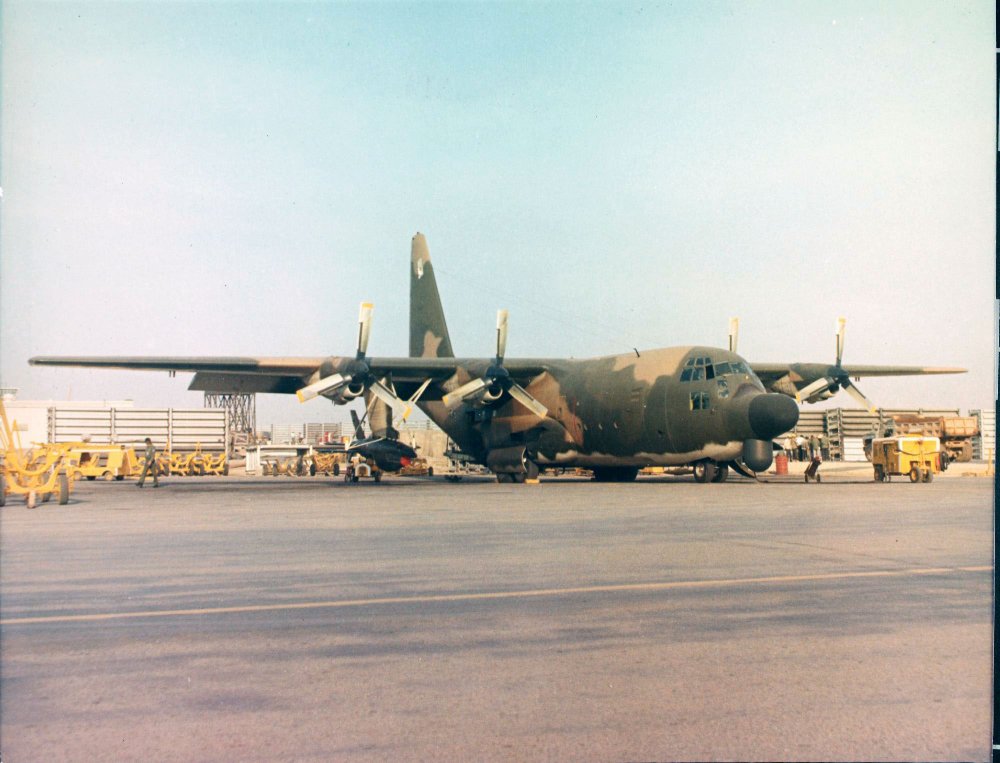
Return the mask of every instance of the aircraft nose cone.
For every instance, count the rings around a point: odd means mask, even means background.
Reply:
[[[774,393],[758,395],[749,405],[749,422],[752,430],[757,437],[762,440],[770,440],[776,436],[792,429],[797,423],[799,416],[798,406],[794,400],[786,395]]]

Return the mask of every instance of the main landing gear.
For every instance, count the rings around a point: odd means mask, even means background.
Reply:
[[[593,467],[593,472],[594,480],[598,482],[630,482],[636,479],[638,472],[638,468],[634,467]]]
[[[719,483],[727,480],[729,472],[729,468],[727,464],[720,464],[707,459],[702,461],[696,462],[693,466],[693,473],[695,481],[701,483],[706,483],[710,482]]]

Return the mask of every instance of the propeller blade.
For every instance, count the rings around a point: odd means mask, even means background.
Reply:
[[[373,309],[373,303],[362,303],[360,308],[359,319],[359,331],[357,355],[358,359],[364,358],[366,354],[369,339]]]
[[[846,324],[846,320],[844,317],[840,317],[837,322],[836,339],[836,360],[835,365],[840,368],[843,355]]]
[[[830,387],[834,380],[827,377],[823,377],[811,383],[802,389],[797,391],[795,395],[795,399],[799,403],[806,401],[814,394],[822,390]]]
[[[328,377],[323,378],[314,383],[300,389],[295,393],[301,403],[303,403],[350,381],[350,377],[346,377],[340,374],[335,374]]]
[[[352,408],[350,410],[350,414],[354,428],[354,438],[352,439],[352,443],[357,440],[360,440],[365,438],[362,420],[358,416],[356,411]]]
[[[546,418],[548,411],[547,407],[532,396],[522,387],[516,383],[512,383],[508,390],[512,397],[540,418]]]
[[[841,381],[841,385],[854,399],[860,403],[871,413],[876,413],[879,409],[848,379],[846,378]]]
[[[729,351],[735,353],[737,352],[739,332],[739,317],[731,317],[729,325]]]
[[[409,399],[405,403],[403,411],[397,420],[393,424],[393,428],[398,428],[399,424],[405,422],[413,410],[416,403],[430,384],[431,380],[429,377],[420,386]]]
[[[508,312],[505,308],[497,311],[497,342],[496,361],[497,365],[501,365],[505,354],[507,338]]]
[[[407,404],[401,399],[390,389],[380,381],[376,380],[370,384],[369,390],[383,402],[390,406],[393,410],[405,408]]]
[[[464,399],[488,386],[488,382],[481,378],[476,378],[442,397],[442,402],[449,408],[454,408],[462,403]]]

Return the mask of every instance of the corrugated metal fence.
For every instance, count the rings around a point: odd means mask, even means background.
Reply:
[[[185,409],[167,408],[145,409],[127,408],[123,409],[109,408],[79,409],[53,407],[48,409],[48,438],[50,442],[72,442],[86,439],[95,443],[111,443],[141,447],[148,436],[159,449],[193,450],[198,446],[207,451],[224,451],[230,441],[228,410],[223,409]]]

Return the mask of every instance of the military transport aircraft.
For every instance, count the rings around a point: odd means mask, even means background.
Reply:
[[[495,353],[492,358],[455,358],[425,238],[420,232],[413,237],[411,249],[409,358],[367,356],[373,306],[362,304],[356,355],[308,358],[184,357],[35,357],[31,364],[195,372],[189,388],[199,391],[297,394],[303,402],[322,395],[339,405],[372,395],[403,420],[416,404],[468,454],[491,469],[502,483],[533,480],[543,466],[590,468],[598,481],[631,481],[644,465],[691,466],[698,482],[723,482],[732,468],[750,477],[772,464],[773,439],[797,425],[798,403],[824,399],[843,389],[875,410],[851,380],[859,377],[959,373],[965,369],[945,368],[842,365],[844,323],[839,324],[834,364],[751,364],[737,354],[732,332],[729,349],[697,346],[659,349],[588,359],[506,359],[507,311],[498,312]]]

